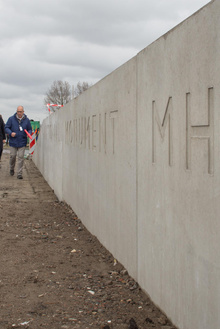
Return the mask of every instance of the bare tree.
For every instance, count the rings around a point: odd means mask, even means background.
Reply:
[[[51,104],[66,105],[71,99],[71,95],[73,99],[81,94],[91,86],[88,82],[78,82],[76,87],[75,89],[73,85],[72,88],[72,93],[70,84],[66,81],[57,80],[53,82],[51,86],[46,93],[46,97],[44,99],[44,105]],[[53,111],[56,111],[54,110],[59,108],[57,107],[53,107]]]
[[[83,93],[83,92],[91,87],[91,86],[92,85],[87,82],[78,82],[76,88],[74,90],[74,97],[76,97]]]
[[[46,93],[46,97],[44,98],[44,102],[46,105],[49,104],[53,104],[64,105],[68,103],[71,99],[71,87],[69,83],[65,81],[57,80],[53,82],[51,86]]]

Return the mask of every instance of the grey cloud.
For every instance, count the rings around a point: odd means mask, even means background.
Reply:
[[[3,10],[2,16],[10,18],[5,25],[4,22],[4,17],[0,25],[4,24],[0,30],[3,38],[8,37],[12,38],[20,35],[45,35],[49,36],[58,35],[68,35],[81,42],[91,42],[99,44],[117,44],[133,46],[132,45],[138,46],[137,40],[141,40],[145,35],[149,34],[149,22],[157,20],[158,16],[170,29],[172,23],[176,20],[181,18],[181,12],[187,8],[186,1],[178,0],[178,7],[173,0],[148,1],[144,0],[129,1],[123,0],[102,1],[98,0],[70,1],[69,0],[55,1],[46,0],[42,3],[41,1],[35,1],[21,0],[19,1],[8,1],[10,7],[5,6],[5,15]],[[194,0],[194,5],[196,9],[196,3],[201,3],[201,0]]]
[[[149,44],[209,1],[203,0],[159,0],[155,1],[147,0],[67,0],[0,0],[0,93],[3,117],[7,117],[15,112],[17,105],[24,104],[33,116],[37,114],[42,118],[47,114],[43,101],[45,92],[54,80],[66,80],[75,85],[79,81],[87,81],[92,84],[99,80],[135,55]]]

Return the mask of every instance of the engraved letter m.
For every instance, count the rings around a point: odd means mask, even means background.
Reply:
[[[160,136],[163,143],[165,136],[165,132],[167,124],[169,124],[168,137],[168,157],[169,165],[172,166],[173,162],[173,155],[172,126],[172,97],[169,97],[167,104],[166,109],[162,123],[161,122],[159,115],[157,111],[155,101],[152,102],[152,162],[154,163],[156,162],[155,157],[155,122],[156,122],[159,129]]]

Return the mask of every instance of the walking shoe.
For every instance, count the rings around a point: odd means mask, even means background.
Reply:
[[[18,179],[23,179],[22,175],[18,175],[17,178]]]
[[[10,175],[13,176],[14,174],[14,170],[10,170]]]

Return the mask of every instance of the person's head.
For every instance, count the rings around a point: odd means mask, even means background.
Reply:
[[[24,114],[24,110],[23,106],[18,106],[17,109],[17,114],[19,118],[22,118],[23,114]]]

